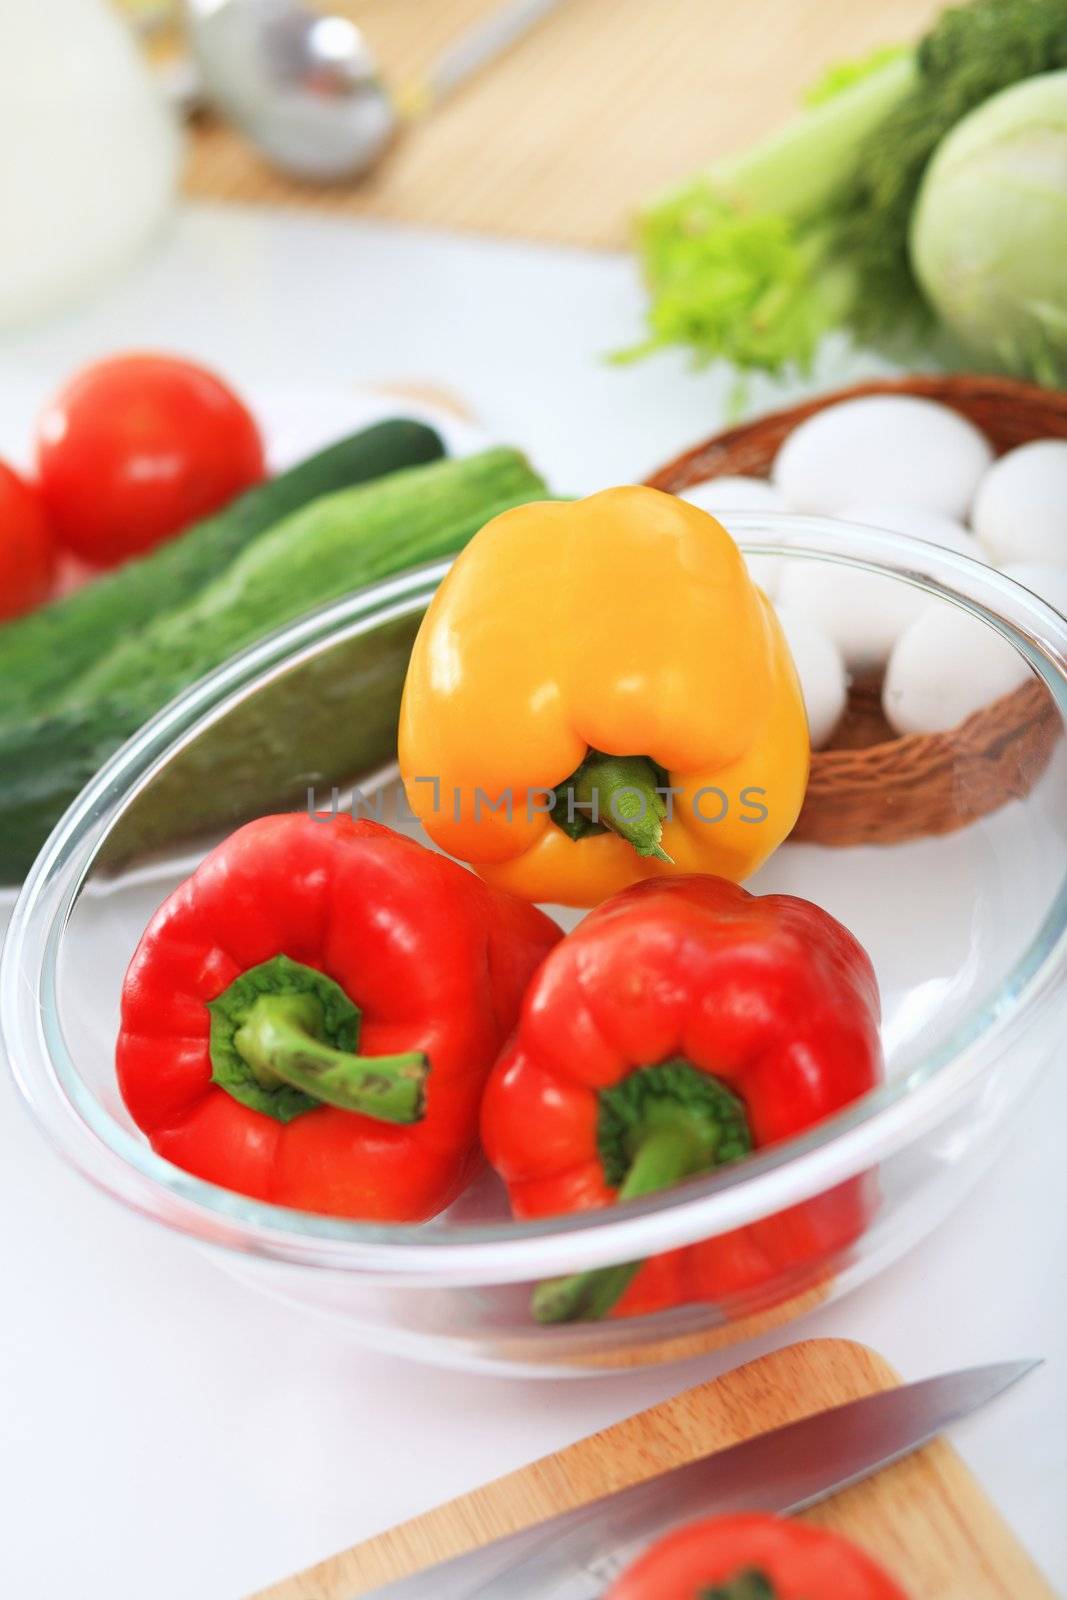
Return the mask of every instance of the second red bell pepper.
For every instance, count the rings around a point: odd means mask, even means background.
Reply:
[[[526,994],[518,1033],[494,1068],[483,1107],[482,1132],[487,1155],[507,1183],[514,1215],[528,1219],[586,1210],[653,1193],[800,1133],[873,1089],[881,1074],[878,989],[870,960],[852,935],[829,914],[809,902],[786,896],[757,897],[720,878],[693,876],[637,884],[596,909],[547,958]],[[716,1301],[769,1282],[801,1265],[825,1262],[862,1232],[871,1203],[868,1184],[857,1179],[760,1222],[645,1262],[594,1271],[543,1285],[535,1297],[535,1314],[545,1322],[642,1313],[689,1301]]]
[[[453,862],[376,823],[289,813],[252,821],[216,848],[156,913],[135,954],[124,983],[117,1064],[120,1089],[132,1115],[159,1154],[203,1179],[259,1199],[311,1211],[382,1221],[419,1221],[438,1213],[465,1185],[477,1158],[478,1110],[486,1074],[514,1023],[528,978],[561,933],[540,911],[487,886]]]

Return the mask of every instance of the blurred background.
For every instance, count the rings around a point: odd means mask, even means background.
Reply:
[[[324,414],[334,413],[334,435],[352,423],[335,390],[399,385],[517,440],[573,489],[640,476],[729,416],[766,409],[782,396],[896,368],[900,359],[884,338],[837,336],[838,310],[809,289],[809,244],[791,217],[794,193],[816,207],[872,122],[908,88],[912,47],[938,15],[936,0],[865,3],[776,0],[742,8],[719,0],[430,0],[37,0],[0,18],[0,113],[12,158],[0,164],[0,200],[8,245],[0,255],[0,460],[32,472],[36,419],[55,387],[82,363],[129,349],[164,350],[199,359],[258,393],[273,466],[322,441]],[[732,235],[703,216],[702,175],[721,162],[744,220]],[[906,360],[914,368],[940,361],[925,327]],[[807,104],[835,96],[825,125],[806,131]],[[671,195],[696,193],[698,210],[670,213]]]
[[[656,191],[782,124],[827,64],[917,36],[937,12],[936,0],[889,0],[881,4],[818,0],[766,0],[744,8],[719,0],[541,0],[317,0],[313,10],[353,24],[386,83],[401,99],[400,114],[413,113],[438,64],[480,24],[513,20],[514,44],[483,66],[428,114],[408,124],[377,171],[323,190],[271,170],[255,137],[209,106],[201,72],[188,62],[198,34],[217,62],[238,34],[250,52],[256,26],[293,38],[297,0],[41,0],[32,7],[9,8],[4,55],[11,77],[6,98],[39,110],[35,136],[62,145],[64,129],[44,122],[65,73],[68,92],[89,100],[96,80],[99,116],[119,131],[124,101],[136,102],[132,63],[123,86],[116,44],[107,37],[112,19],[124,21],[167,88],[189,111],[180,163],[180,189],[186,198],[305,205],[332,212],[600,247],[625,246],[634,211]],[[145,110],[124,136],[150,145],[155,135]],[[22,133],[25,165],[42,159],[26,128]],[[68,162],[75,168],[76,105],[71,105]],[[333,47],[344,55],[353,41],[334,30]],[[331,33],[319,29],[323,60],[330,60]]]
[[[823,0],[766,0],[748,6],[710,0],[559,0],[515,45],[400,139],[384,164],[363,183],[318,193],[269,173],[246,141],[214,116],[197,123],[189,141],[183,188],[192,197],[317,205],[338,214],[369,216],[594,247],[624,248],[636,210],[657,191],[781,125],[827,63],[918,34],[938,10],[935,0],[891,0],[885,4]],[[501,0],[350,0],[331,9],[357,23],[378,58],[386,81],[402,88],[422,82],[444,52],[474,24],[500,14]]]

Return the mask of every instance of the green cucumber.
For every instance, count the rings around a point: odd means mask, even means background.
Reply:
[[[435,430],[414,420],[396,419],[380,422],[333,445],[236,499],[230,505],[148,554],[25,617],[0,626],[0,722],[50,711],[71,682],[111,648],[116,638],[127,636],[169,609],[181,605],[220,574],[245,547],[274,524],[320,496],[441,457],[445,450]]]
[[[220,577],[184,607],[165,613],[137,636],[122,642],[70,688],[64,703],[75,708],[113,696],[140,707],[145,718],[188,685],[258,638],[311,610],[378,579],[458,550],[498,506],[544,497],[545,485],[517,450],[496,448],[477,455],[395,473],[384,481],[329,495],[283,520],[241,554]]]
[[[189,605],[163,615],[140,635],[123,643],[72,688],[66,705],[43,717],[0,727],[0,882],[18,882],[61,814],[107,758],[173,695],[250,643],[309,611],[401,570],[458,552],[491,517],[512,506],[547,497],[545,484],[516,451],[498,448],[482,455],[401,471],[380,482],[330,495],[288,518],[257,541]],[[248,749],[231,748],[210,779],[200,771],[140,833],[139,841],[169,838],[177,814],[189,833],[249,808],[252,793],[259,811],[292,799],[285,786],[308,769],[282,745],[272,769],[265,770],[263,740],[251,736]],[[340,752],[322,751],[325,780],[343,777]],[[341,747],[354,759],[353,739],[340,739]],[[357,730],[365,714],[354,707],[353,725]]]
[[[21,882],[55,823],[96,771],[138,725],[136,713],[114,702],[103,704],[90,714],[57,713],[0,727],[0,885]]]

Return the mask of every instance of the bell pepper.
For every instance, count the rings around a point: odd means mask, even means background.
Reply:
[[[482,1137],[487,1155],[507,1184],[513,1213],[520,1218],[543,1218],[647,1196],[801,1133],[865,1094],[880,1077],[879,996],[871,962],[854,937],[826,911],[802,899],[775,895],[760,898],[722,879],[693,876],[636,884],[589,914],[548,956],[526,992],[518,1029],[491,1073],[483,1106]],[[867,1180],[855,1179],[767,1219],[647,1261],[599,1269],[541,1285],[534,1295],[534,1314],[545,1323],[640,1314],[691,1301],[714,1301],[819,1270],[863,1230],[871,1204]]]
[[[123,987],[116,1070],[125,1105],[158,1154],[201,1178],[258,1199],[309,1211],[382,1221],[418,1221],[436,1214],[461,1191],[476,1163],[479,1103],[486,1075],[513,1025],[528,977],[561,933],[537,909],[487,887],[465,869],[379,824],[340,814],[325,820],[301,813],[265,817],[241,828],[214,850],[156,912],[134,955]]]
[[[798,1522],[757,1514],[740,1514],[699,1522],[670,1534],[645,1553],[611,1588],[605,1600],[907,1600],[903,1590],[860,1548],[830,1531]]]
[[[641,878],[704,871],[739,881],[751,874],[792,830],[806,790],[810,750],[804,706],[791,656],[772,607],[752,582],[737,546],[716,520],[697,507],[650,488],[624,486],[572,504],[534,504],[506,512],[485,526],[461,553],[428,609],[412,653],[401,710],[399,756],[409,803],[439,847],[472,864],[487,881],[534,900],[587,907]]]

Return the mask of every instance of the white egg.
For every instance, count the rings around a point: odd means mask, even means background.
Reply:
[[[923,591],[900,580],[845,567],[796,560],[785,563],[778,587],[778,599],[803,614],[834,641],[851,672],[862,675],[884,667],[898,638],[925,610],[931,601]],[[846,508],[844,519],[937,543],[958,553],[982,559],[977,542],[962,525],[943,515],[912,507],[860,505]]]
[[[787,508],[779,491],[766,479],[737,475],[725,475],[691,487],[682,494],[681,498],[715,515],[735,538],[742,538],[744,534],[731,529],[729,515],[730,511],[781,511]],[[776,591],[782,565],[779,557],[748,555],[746,559],[753,581],[771,597]]]
[[[848,568],[813,562],[789,561],[779,583],[778,598],[782,605],[800,614],[832,640],[851,672],[862,674],[884,666],[898,637],[923,610],[924,595],[897,580]]]
[[[962,520],[967,513],[979,480],[993,459],[992,449],[982,432],[951,408],[922,398],[900,395],[877,395],[848,400],[822,410],[798,426],[783,443],[774,462],[772,478],[792,510],[813,513],[839,514],[844,506],[862,501],[920,506]]]
[[[777,488],[768,479],[739,475],[724,475],[690,487],[679,497],[715,515],[721,511],[742,510],[786,510],[785,501]]]
[[[816,750],[826,743],[844,712],[847,698],[847,675],[841,654],[834,643],[804,615],[783,605],[777,613],[791,651],[801,685],[808,719],[811,744]]]
[[[1028,666],[1012,646],[978,618],[946,602],[933,602],[903,634],[892,653],[883,690],[883,710],[892,727],[900,734],[945,732],[954,729],[974,713],[1023,685],[1031,676]]]
[[[1013,563],[1003,568],[1004,573],[1031,591],[1056,609],[1067,619],[1067,568],[1044,563]]]
[[[998,566],[1013,562],[1045,562],[1067,567],[1067,441],[1050,439],[1031,442],[1007,453],[991,466],[978,485],[971,521],[976,534],[991,558]]]
[[[986,563],[987,557],[977,539],[961,522],[942,513],[915,506],[865,501],[845,506],[837,515],[843,520],[929,542]]]

